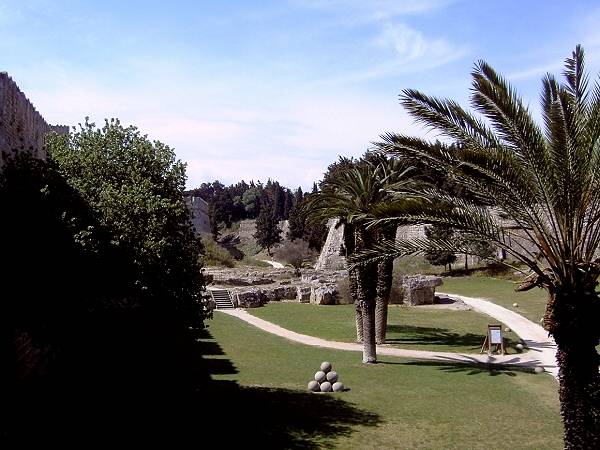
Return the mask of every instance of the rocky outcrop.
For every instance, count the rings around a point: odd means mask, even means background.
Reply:
[[[346,268],[346,264],[345,257],[342,255],[341,250],[343,243],[344,226],[339,224],[339,219],[329,219],[327,225],[329,229],[328,234],[315,267],[317,270],[328,269],[337,270]]]
[[[414,306],[428,304],[433,304],[435,300],[435,288],[442,285],[443,281],[441,277],[435,276],[413,275],[415,276],[404,276],[402,282],[402,286],[404,293],[404,305]]]
[[[338,291],[336,285],[311,285],[310,299],[310,303],[321,305],[331,305],[338,304]]]

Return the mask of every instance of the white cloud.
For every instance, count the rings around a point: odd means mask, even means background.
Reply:
[[[420,32],[402,23],[394,24],[384,24],[383,29],[375,42],[384,47],[391,47],[395,50],[396,56],[401,62],[409,62],[424,59],[446,62],[464,55],[465,49],[451,44],[445,40],[440,38],[427,38]]]

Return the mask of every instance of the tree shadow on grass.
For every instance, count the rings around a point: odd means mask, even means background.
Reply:
[[[85,448],[91,446],[144,446],[177,448],[189,445],[204,446],[210,440],[215,447],[274,448],[298,449],[331,448],[336,437],[352,434],[358,425],[375,426],[381,422],[378,415],[360,409],[342,399],[343,394],[319,394],[297,390],[239,386],[236,382],[212,380],[212,375],[237,373],[237,369],[206,330],[186,330],[166,324],[163,318],[151,317],[137,323],[130,318],[118,324],[114,319],[97,324],[91,335],[110,323],[112,333],[75,350],[86,353],[74,358],[67,371],[52,378],[20,385],[11,404],[9,427],[1,430],[0,439],[11,446],[26,447],[36,445]]]
[[[440,345],[460,347],[469,347],[473,349],[480,349],[485,338],[484,334],[467,333],[463,334],[452,332],[445,328],[423,327],[407,325],[395,325],[391,324],[387,326],[388,333],[395,333],[401,335],[401,337],[388,337],[385,342],[389,344],[406,345]],[[518,343],[510,339],[505,337],[505,347],[513,346]]]
[[[425,361],[411,361],[399,362],[379,361],[383,364],[394,364],[412,366],[435,367],[443,371],[451,373],[464,373],[468,375],[479,375],[498,376],[502,375],[514,377],[519,373],[534,373],[532,368],[524,366],[504,364],[492,364],[482,363],[474,359],[463,360],[447,357],[442,360],[433,361],[429,360]]]

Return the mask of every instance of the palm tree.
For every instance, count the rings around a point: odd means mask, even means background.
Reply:
[[[556,340],[559,371],[559,392],[564,429],[565,448],[600,448],[600,392],[599,357],[596,348],[600,340],[600,301],[596,288],[600,270],[598,255],[600,238],[600,84],[588,93],[583,49],[578,45],[564,66],[565,83],[559,83],[550,73],[544,77],[541,98],[543,127],[538,126],[511,86],[484,61],[477,62],[473,72],[471,105],[487,118],[487,122],[463,109],[454,101],[429,97],[415,90],[404,90],[400,101],[415,119],[460,145],[452,149],[447,145],[436,145],[422,139],[391,133],[384,135],[376,147],[387,154],[412,158],[426,162],[437,170],[447,172],[454,183],[464,187],[467,196],[452,195],[442,189],[432,188],[412,193],[430,202],[419,209],[381,209],[387,218],[378,222],[402,220],[418,223],[446,225],[493,243],[527,266],[531,272],[519,289],[524,290],[537,286],[548,290],[548,300],[543,326]],[[425,242],[418,240],[391,242],[361,256],[364,262],[422,252]],[[437,241],[432,244],[441,249],[456,248],[452,242]],[[507,227],[500,216],[508,217],[513,226]],[[451,208],[437,208],[440,203]]]
[[[389,188],[398,186],[410,179],[406,175],[410,170],[394,160],[380,157],[376,158],[371,157],[349,164],[348,160],[342,159],[344,170],[336,171],[322,182],[321,191],[313,195],[306,204],[307,211],[314,219],[335,218],[339,219],[338,225],[344,225],[344,245],[347,257],[351,257],[354,253],[364,251],[372,247],[375,242],[394,238],[396,227],[392,225],[367,226],[370,220],[374,219],[373,212],[385,204],[396,203],[389,193]],[[392,281],[393,258],[385,258],[377,263],[349,268],[349,283],[351,293],[355,306],[357,341],[362,341],[364,346],[363,362],[376,362],[376,344],[385,342],[387,323],[387,311]]]
[[[372,236],[367,229],[365,214],[371,204],[371,193],[378,189],[375,185],[374,168],[371,164],[356,165],[350,169],[338,172],[327,178],[321,183],[321,191],[311,195],[305,205],[306,211],[315,220],[330,218],[337,218],[344,227],[344,244],[347,256],[351,256],[354,252],[367,250],[372,242]],[[349,273],[350,288],[355,306],[357,333],[357,340],[362,338],[363,346],[363,363],[376,363],[375,322],[376,264],[367,263],[361,266],[350,268]]]

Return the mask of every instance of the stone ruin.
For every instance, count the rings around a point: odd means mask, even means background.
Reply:
[[[209,269],[204,272],[213,278],[212,285],[229,290],[234,307],[247,308],[259,307],[271,301],[293,301],[301,303],[310,303],[322,305],[328,305],[339,304],[339,298],[337,284],[339,280],[347,276],[347,271],[317,271],[313,269],[303,270],[302,277],[296,277],[293,270],[287,269],[280,269],[245,271],[233,269]]]
[[[338,289],[338,282],[342,279],[347,278],[348,274],[346,270],[324,270],[304,269],[301,277],[296,277],[293,270],[287,269],[276,269],[241,271],[237,269],[209,269],[204,272],[213,279],[210,285],[229,290],[233,306],[243,308],[250,308],[259,307],[271,301],[286,301],[324,305],[332,305],[341,304]],[[401,284],[403,295],[402,300],[394,303],[402,303],[409,306],[435,304],[435,288],[443,284],[442,278],[437,276],[411,275],[402,277]]]
[[[442,285],[443,281],[441,277],[437,276],[411,275],[409,276],[404,276],[402,280],[403,298],[403,304],[409,306],[414,306],[430,304],[434,304],[435,300],[435,288]]]

